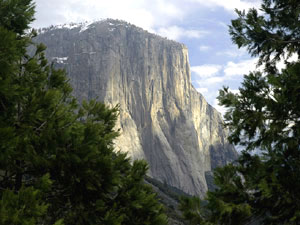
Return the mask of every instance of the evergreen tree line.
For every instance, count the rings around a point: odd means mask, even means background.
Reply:
[[[217,189],[208,193],[206,198],[203,202],[198,198],[184,199],[181,205],[184,215],[191,224],[203,224],[210,225],[214,224],[231,225],[260,224],[276,225],[285,224],[300,225],[300,88],[300,63],[298,58],[300,51],[300,0],[263,0],[259,11],[251,8],[248,12],[236,10],[238,18],[232,21],[229,27],[229,32],[234,43],[241,47],[246,47],[251,56],[259,57],[258,65],[264,69],[253,71],[244,76],[244,80],[238,94],[232,94],[226,86],[220,91],[218,99],[223,106],[228,107],[225,116],[225,124],[230,131],[229,142],[242,146],[243,150],[237,162],[218,169],[213,173]],[[284,61],[285,68],[280,70],[276,66],[280,60]],[[287,60],[293,55],[297,55],[297,59],[294,63]]]
[[[46,225],[50,224],[61,225],[84,225],[93,224],[118,225],[167,224],[167,219],[150,186],[146,185],[143,180],[148,167],[144,161],[134,161],[132,164],[126,154],[114,151],[113,140],[118,136],[118,132],[114,128],[118,113],[118,106],[110,108],[95,100],[85,101],[80,106],[71,94],[72,90],[64,70],[57,70],[47,62],[44,51],[46,47],[42,44],[33,43],[32,38],[36,36],[36,32],[29,27],[34,18],[35,7],[32,0],[0,0],[0,178],[0,225]],[[26,52],[30,45],[35,45],[35,52],[32,56]]]

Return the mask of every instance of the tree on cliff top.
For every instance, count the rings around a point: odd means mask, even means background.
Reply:
[[[29,24],[33,21],[34,5],[31,0],[0,0],[0,155],[0,224],[28,225],[41,224],[104,224],[108,225],[127,224],[135,225],[148,224],[166,224],[166,219],[162,206],[158,203],[154,193],[143,181],[148,165],[143,161],[134,161],[132,165],[125,154],[114,152],[113,141],[118,134],[114,127],[118,114],[118,107],[109,108],[103,104],[95,101],[85,102],[80,107],[71,95],[72,89],[68,82],[65,71],[55,69],[47,63],[44,53],[45,47],[41,44],[33,44],[31,40],[35,35],[35,31],[29,32]],[[36,49],[32,56],[27,54],[28,45],[35,45]]]
[[[250,54],[254,56],[259,56],[259,64],[265,66],[264,72],[254,71],[245,76],[239,94],[233,94],[226,88],[220,91],[219,99],[221,104],[229,109],[225,115],[225,123],[231,133],[229,139],[230,143],[242,145],[244,149],[236,164],[226,166],[215,171],[215,182],[218,187],[214,192],[208,192],[206,206],[188,207],[187,200],[183,205],[186,215],[193,215],[201,219],[199,223],[193,224],[251,224],[254,220],[260,224],[300,224],[300,112],[300,61],[289,63],[286,59],[294,54],[299,55],[300,51],[300,2],[296,0],[263,0],[261,8],[263,15],[259,14],[255,8],[246,12],[237,11],[238,18],[233,20],[229,30],[233,41],[240,47],[247,47]],[[285,60],[286,68],[280,71],[276,68],[276,63],[280,60]],[[253,155],[252,150],[258,151],[260,155]]]

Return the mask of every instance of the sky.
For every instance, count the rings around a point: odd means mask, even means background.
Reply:
[[[83,0],[36,0],[36,19],[31,26],[38,28],[74,22],[94,21],[108,18],[125,20],[148,31],[179,42],[184,44],[188,47],[192,78],[192,84],[206,99],[209,103],[222,113],[226,110],[217,104],[218,91],[224,86],[228,86],[234,93],[237,93],[243,79],[243,75],[254,70],[257,59],[250,57],[246,49],[239,49],[232,42],[228,30],[228,26],[231,20],[237,18],[235,8],[242,10],[247,10],[252,7],[259,8],[260,4],[260,0]]]

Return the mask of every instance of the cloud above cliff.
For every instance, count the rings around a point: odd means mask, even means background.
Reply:
[[[218,0],[125,0],[87,0],[83,1],[79,0],[53,0],[49,1],[41,0],[36,0],[37,12],[36,16],[37,20],[34,22],[34,26],[38,27],[42,27],[64,23],[75,22],[79,22],[109,18],[122,19],[141,27],[152,30],[156,27],[165,27],[171,24],[175,21],[182,21],[188,19],[191,13],[197,11],[201,12],[207,10],[214,10],[214,8],[220,7],[233,12],[234,8],[242,9],[246,9],[257,5],[258,1],[227,0],[228,1]]]
[[[255,59],[240,60],[242,61],[235,62],[231,61],[227,62],[228,63],[224,65],[210,64],[206,64],[197,66],[193,66],[191,67],[191,71],[194,75],[195,81],[201,81],[204,85],[209,84],[218,83],[224,81],[228,81],[234,79],[239,79],[250,72],[255,70],[258,59],[254,58]]]
[[[191,67],[191,71],[195,73],[198,77],[202,78],[206,78],[211,77],[216,74],[221,70],[222,66],[220,65],[207,64],[205,65],[197,66],[193,66]]]
[[[158,26],[165,26],[169,25],[171,21],[184,19],[188,10],[180,4],[180,1],[175,0],[125,0],[87,0],[83,1],[79,0],[63,0],[65,1],[55,0],[48,1],[42,0],[36,0],[37,12],[37,19],[34,23],[34,26],[41,27],[49,26],[49,25],[73,22],[79,22],[96,20],[108,18],[119,19],[129,22],[148,30],[153,30],[154,27]]]
[[[205,51],[209,51],[211,48],[211,46],[205,45],[200,45],[199,48],[199,50],[205,52]]]
[[[247,10],[247,9],[255,7],[258,8],[260,4],[260,1],[254,0],[250,1],[240,0],[225,0],[227,1],[221,0],[190,0],[191,2],[195,2],[207,7],[211,8],[216,7],[221,7],[229,11],[234,11],[235,8],[242,10]]]
[[[162,27],[157,29],[156,33],[160,35],[161,36],[166,37],[172,40],[176,40],[179,41],[183,39],[184,38],[197,38],[195,39],[201,38],[209,34],[209,31],[191,29],[179,27],[180,26],[171,26],[169,27]]]
[[[255,59],[251,59],[242,61],[236,63],[231,61],[228,62],[224,70],[224,72],[225,76],[229,78],[231,77],[238,76],[242,76],[249,73],[250,71],[254,71],[256,68],[257,58],[253,58]]]
[[[221,112],[224,112],[224,109],[217,104],[216,98],[220,89],[224,86],[232,87],[230,90],[235,93],[238,93],[238,86],[243,79],[243,75],[248,74],[256,69],[257,58],[252,59],[240,60],[236,62],[230,61],[225,64],[221,65],[203,65],[195,66],[191,67],[192,77],[192,81],[198,91],[203,94],[210,103]]]

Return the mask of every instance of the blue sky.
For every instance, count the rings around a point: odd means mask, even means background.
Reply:
[[[251,7],[259,8],[260,0],[83,0],[36,0],[36,21],[32,24],[36,28],[73,22],[80,22],[111,18],[124,20],[143,28],[149,31],[179,42],[183,43],[189,48],[189,57],[192,74],[192,83],[197,90],[204,95],[207,101],[221,112],[225,110],[219,106],[216,98],[219,89],[223,86],[229,86],[233,92],[237,92],[239,86],[243,78],[243,74],[255,69],[256,59],[250,57],[245,49],[238,49],[231,41],[228,31],[228,26],[231,20],[236,18],[235,8],[248,10]]]

